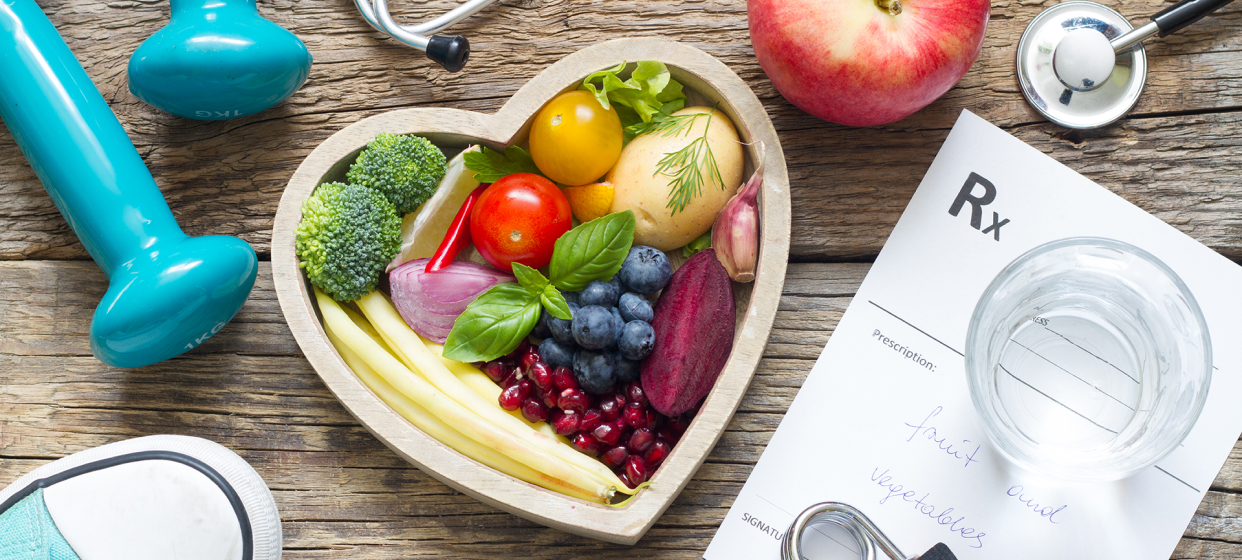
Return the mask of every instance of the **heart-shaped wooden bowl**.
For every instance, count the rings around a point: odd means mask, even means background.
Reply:
[[[493,116],[454,109],[424,108],[397,110],[365,119],[340,130],[317,147],[296,170],[283,195],[275,218],[272,242],[272,271],[280,305],[291,330],[312,366],[355,418],[390,448],[443,483],[503,510],[557,529],[611,542],[634,544],[652,525],[691,478],[720,437],[746,391],[764,349],[775,316],[784,281],[790,237],[790,202],[787,172],[777,135],[759,100],[737,75],[710,55],[692,47],[661,39],[639,38],[605,42],[572,54],[539,74]],[[744,142],[762,140],[766,150],[766,169],[761,199],[761,250],[755,283],[734,285],[738,312],[734,346],[729,361],[696,417],[648,487],[623,507],[609,507],[572,498],[518,480],[475,462],[419,431],[385,404],[357,379],[327,339],[307,281],[299,266],[294,247],[294,231],[301,218],[301,206],[319,183],[343,179],[346,170],[367,142],[381,132],[424,135],[451,154],[469,143],[483,143],[495,149],[525,142],[532,116],[551,98],[575,87],[590,73],[627,61],[660,60],[669,66],[674,78],[693,91],[690,102],[717,106],[731,118]],[[746,175],[752,171],[759,144],[749,146]]]

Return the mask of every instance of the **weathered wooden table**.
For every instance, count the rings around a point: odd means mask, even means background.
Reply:
[[[811,118],[780,98],[753,58],[743,1],[505,0],[453,29],[469,37],[474,51],[466,72],[451,74],[367,27],[349,0],[263,0],[259,12],[302,37],[316,59],[308,84],[282,106],[250,117],[222,122],[192,122],[158,112],[136,99],[126,88],[126,63],[137,45],[168,20],[168,2],[150,0],[41,0],[44,8],[119,116],[188,234],[238,234],[268,260],[271,221],[283,187],[297,165],[321,140],[353,121],[394,108],[432,105],[493,112],[528,79],[561,57],[596,42],[624,36],[661,36],[687,42],[723,60],[754,88],[777,126],[789,165],[793,202],[791,263],[772,338],[748,395],[716,449],[675,503],[635,549],[593,542],[527,522],[452,491],[388,451],[347,413],[313,373],[283,322],[265,261],[250,300],[231,324],[194,352],[155,366],[134,370],[108,369],[90,355],[87,338],[90,319],[106,282],[53,205],[7,132],[0,133],[0,487],[44,462],[93,446],[141,435],[172,433],[206,437],[234,449],[254,465],[271,486],[281,510],[287,558],[696,558],[703,551],[956,118],[968,108],[1232,259],[1242,260],[1242,7],[1230,7],[1177,35],[1148,45],[1151,69],[1143,99],[1128,119],[1098,132],[1074,132],[1042,122],[1019,95],[1013,68],[1015,46],[1026,21],[1055,2],[996,0],[981,58],[956,88],[922,112],[886,128],[846,129]],[[1242,447],[1236,447],[1174,551],[1174,558],[1242,558]],[[451,8],[453,0],[434,0],[426,4],[398,4],[398,19],[428,17]],[[1110,0],[1111,7],[1135,18],[1160,10],[1160,0]]]

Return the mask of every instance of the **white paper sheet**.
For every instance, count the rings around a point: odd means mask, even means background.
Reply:
[[[1242,428],[1242,271],[1239,266],[974,115],[963,112],[705,554],[707,560],[779,559],[779,541],[797,513],[816,502],[839,501],[859,507],[908,554],[914,556],[943,541],[962,560],[1021,558],[1163,560],[1169,557]],[[1069,485],[1024,471],[990,448],[969,397],[962,358],[970,315],[982,292],[1002,268],[1024,252],[1047,241],[1076,236],[1109,237],[1144,248],[1168,265],[1184,280],[1204,311],[1213,343],[1214,369],[1208,401],[1198,423],[1180,448],[1159,463],[1124,481]],[[969,204],[955,216],[948,211],[972,171],[995,185],[995,200],[984,206],[978,228],[972,226]],[[806,552],[814,560],[843,557],[843,547],[817,535],[831,546]],[[880,341],[885,337],[918,355],[912,356]]]

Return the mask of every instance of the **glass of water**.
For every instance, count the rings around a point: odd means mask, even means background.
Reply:
[[[1004,268],[983,293],[973,313],[967,335],[965,361],[971,398],[994,445],[1018,465],[1064,480],[1091,481],[1122,479],[1156,463],[1176,448],[1192,428],[1206,402],[1212,366],[1210,338],[1202,312],[1186,285],[1168,266],[1144,250],[1115,240],[1099,238],[1070,238],[1051,242],[1029,251]]]

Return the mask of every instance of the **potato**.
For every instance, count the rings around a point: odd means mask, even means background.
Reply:
[[[744,162],[743,146],[731,121],[718,109],[699,106],[684,109],[673,114],[711,113],[710,124],[707,116],[696,118],[688,132],[683,130],[671,136],[655,133],[640,135],[625,146],[617,163],[606,178],[614,187],[613,212],[632,210],[636,218],[635,245],[647,245],[666,251],[681,247],[708,231],[714,222],[718,213],[736,192],[742,181]],[[667,154],[677,152],[703,136],[706,127],[708,144],[717,163],[723,183],[718,183],[708,170],[705,156],[699,159],[703,182],[699,192],[683,210],[678,211],[671,205],[672,183],[677,169],[667,170],[668,176],[657,171],[659,162]]]

